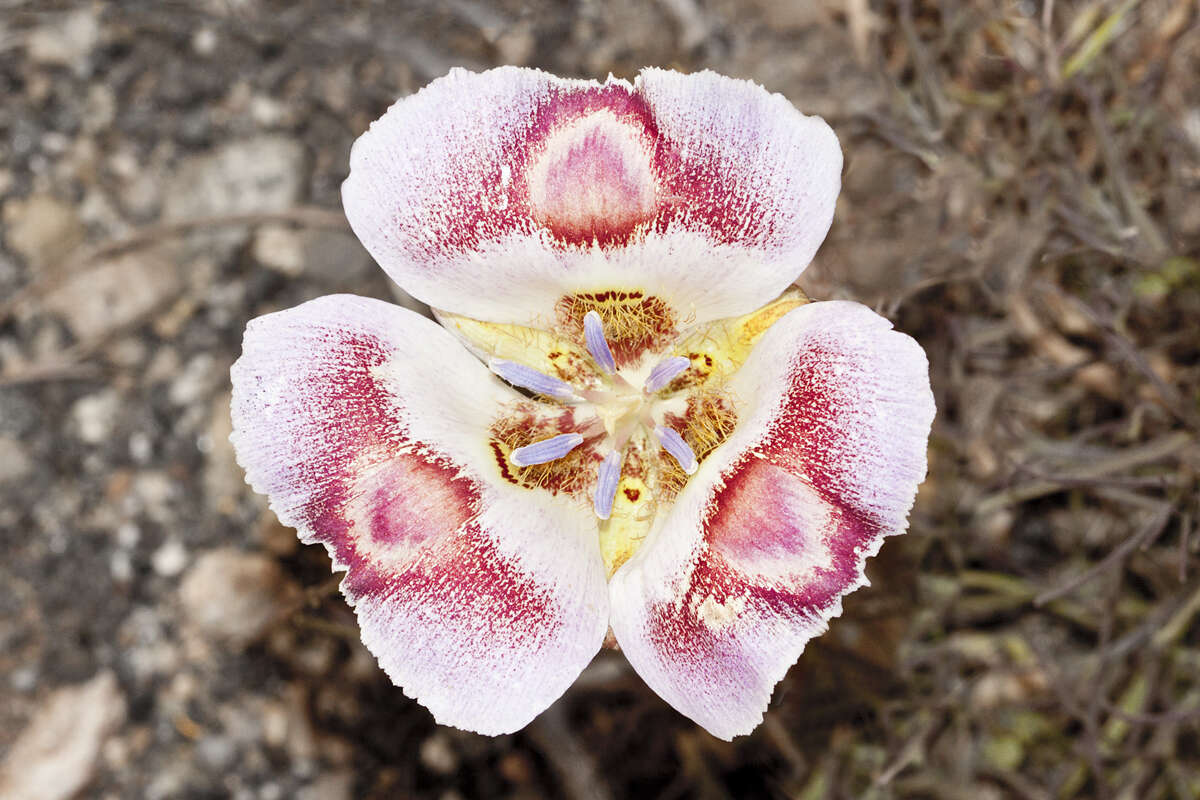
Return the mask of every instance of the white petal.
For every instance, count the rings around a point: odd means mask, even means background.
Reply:
[[[280,521],[297,528],[305,542],[323,542],[346,577],[341,587],[358,614],[363,640],[390,677],[443,723],[488,734],[516,731],[557,698],[597,652],[607,629],[605,578],[593,521],[584,505],[520,489],[503,480],[488,441],[488,429],[503,404],[518,398],[442,328],[413,313],[379,301],[345,295],[326,297],[250,322],[242,356],[233,369],[233,442],[252,487],[269,496]]]
[[[748,312],[776,296],[803,271],[829,228],[840,183],[841,153],[835,136],[825,121],[799,113],[786,99],[755,84],[706,72],[689,75],[646,69],[634,83],[565,80],[534,70],[506,67],[479,74],[456,70],[394,106],[355,143],[342,198],[353,229],[382,266],[408,292],[438,308],[484,320],[549,327],[565,294],[634,290],[669,303],[677,319],[699,322]]]
[[[925,476],[927,437],[935,410],[923,350],[910,338],[892,330],[889,322],[861,305],[826,301],[794,309],[767,331],[731,383],[741,417],[729,440],[713,451],[682,492],[664,522],[611,580],[612,628],[634,669],[669,703],[722,739],[749,732],[760,722],[772,690],[801,653],[807,640],[825,631],[828,620],[840,613],[842,596],[865,583],[864,560],[877,552],[885,536],[902,533],[918,486]]]

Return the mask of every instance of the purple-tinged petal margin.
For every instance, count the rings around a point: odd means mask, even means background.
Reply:
[[[786,99],[750,82],[704,72],[690,75],[645,69],[632,84],[612,78],[605,82],[560,79],[536,70],[505,67],[477,74],[458,69],[392,106],[353,146],[350,175],[342,187],[344,207],[354,231],[388,274],[410,293],[440,309],[480,319],[544,327],[554,320],[554,305],[565,293],[639,289],[673,304],[679,318],[699,322],[747,313],[777,295],[804,270],[831,225],[843,158],[835,134],[822,119],[801,114]]]
[[[610,581],[611,624],[617,640],[633,667],[665,700],[721,739],[749,733],[761,720],[773,688],[800,655],[807,641],[826,630],[828,620],[840,614],[842,596],[865,584],[864,560],[877,552],[885,536],[902,533],[918,486],[925,477],[927,439],[935,410],[924,352],[911,338],[892,330],[889,322],[858,303],[818,301],[793,310],[766,332],[730,385],[741,418],[730,439],[710,455],[690,481],[663,523]]]
[[[520,729],[565,691],[598,650],[608,628],[605,574],[589,509],[526,492],[500,479],[486,432],[503,404],[521,398],[495,378],[444,329],[413,313],[376,300],[345,295],[324,297],[250,322],[242,356],[233,368],[233,443],[253,488],[267,495],[280,521],[297,529],[304,541],[324,543],[338,569],[348,570],[341,588],[358,615],[363,640],[392,680],[432,711],[439,722],[490,735]]]

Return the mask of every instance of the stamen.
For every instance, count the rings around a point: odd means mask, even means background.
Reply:
[[[678,433],[671,428],[659,425],[654,427],[654,432],[665,450],[676,460],[687,475],[691,475],[695,473],[698,467],[695,455],[692,449]]]
[[[647,393],[654,393],[667,386],[675,377],[688,368],[691,362],[688,358],[681,356],[676,356],[665,359],[653,368],[645,381],[643,389]]]
[[[578,433],[571,433],[558,435],[551,438],[539,441],[526,446],[514,449],[509,456],[510,461],[519,468],[537,464],[542,464],[562,458],[583,442],[585,438]]]
[[[599,519],[606,520],[610,518],[620,476],[623,457],[622,451],[613,450],[605,458],[599,468],[597,487],[594,496],[594,511]]]
[[[512,384],[536,393],[563,400],[576,400],[580,399],[570,385],[535,369],[515,362],[497,358],[491,358],[488,363],[489,369],[497,375]]]
[[[616,373],[616,367],[614,358],[604,335],[602,322],[598,313],[593,310],[587,312],[584,317],[584,330],[587,349],[601,369],[608,374]]]

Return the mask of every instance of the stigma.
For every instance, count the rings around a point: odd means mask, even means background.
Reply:
[[[635,435],[655,443],[676,462],[685,475],[692,475],[698,467],[697,457],[682,435],[668,424],[664,413],[670,402],[662,393],[690,367],[690,359],[680,356],[669,356],[653,367],[638,387],[618,370],[600,315],[592,310],[583,319],[584,344],[597,370],[599,386],[574,386],[523,364],[495,358],[488,361],[491,371],[514,386],[574,407],[573,419],[583,421],[578,430],[561,432],[513,449],[508,460],[516,467],[547,464],[566,457],[587,439],[599,433],[599,451],[604,454],[597,469],[592,504],[595,515],[603,521],[610,518],[625,462],[626,450]]]

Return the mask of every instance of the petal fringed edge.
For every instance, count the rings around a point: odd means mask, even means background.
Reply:
[[[345,295],[325,297],[250,322],[242,356],[233,368],[233,443],[253,489],[267,495],[280,521],[297,529],[304,541],[324,543],[338,569],[348,570],[341,587],[357,613],[364,642],[393,681],[432,711],[438,722],[493,735],[519,729],[560,696],[597,652],[608,628],[605,574],[595,539],[595,525],[586,509],[547,495],[536,496],[501,480],[486,433],[501,406],[519,397],[497,380],[445,330],[418,315],[380,301]]]
[[[676,318],[698,322],[746,313],[777,295],[805,269],[830,226],[839,189],[842,155],[835,134],[822,119],[801,114],[784,98],[753,83],[706,72],[688,75],[650,68],[631,83],[611,78],[606,83],[561,79],[536,70],[506,67],[477,74],[458,69],[392,106],[355,144],[342,197],[352,228],[384,269],[406,290],[437,308],[483,320],[547,327],[555,322],[556,307],[565,294],[634,291],[672,303]]]
[[[750,732],[760,723],[774,687],[800,655],[807,641],[826,630],[828,620],[841,613],[841,597],[866,583],[864,561],[877,552],[886,536],[902,533],[919,484],[925,477],[927,438],[935,411],[925,355],[917,343],[861,304],[818,301],[791,311],[765,333],[731,384],[741,418],[730,439],[712,453],[679,496],[669,515],[610,582],[613,633],[636,671],[670,704],[724,740]]]

